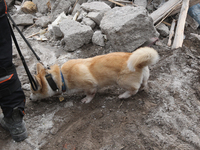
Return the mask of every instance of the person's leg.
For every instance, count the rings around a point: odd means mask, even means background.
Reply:
[[[3,114],[0,115],[0,123],[3,128],[9,131],[13,139],[17,142],[23,141],[23,140],[27,138],[27,131],[25,126],[25,122],[23,120],[24,112],[25,100],[25,96],[20,86],[19,88],[10,95],[4,97],[0,99],[1,109],[2,107]]]
[[[4,1],[0,1],[0,105],[3,111],[3,115],[2,113],[0,117],[0,122],[1,126],[9,131],[13,139],[18,142],[23,140],[27,137],[27,133],[24,121],[23,121],[25,102],[25,97],[24,93],[21,88],[21,84],[18,77],[15,67],[12,62],[12,43],[10,34],[10,30],[7,17],[5,14],[2,14],[4,10],[2,9],[5,5]]]

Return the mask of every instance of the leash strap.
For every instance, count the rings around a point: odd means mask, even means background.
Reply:
[[[8,23],[10,27],[11,35],[15,44],[16,47],[21,59],[26,72],[32,87],[34,91],[37,91],[38,89],[37,83],[36,82],[32,76],[30,72],[23,56],[20,49],[15,36],[10,24],[9,20],[8,19]],[[9,14],[7,14],[11,20],[14,25],[17,29],[20,34],[26,42],[27,43],[29,44],[26,44],[30,46],[29,48],[31,47],[27,40],[25,38],[20,31],[12,19]],[[41,60],[40,59],[37,55],[35,55],[37,59]],[[35,53],[33,50],[32,52],[35,54]]]
[[[51,74],[47,74],[46,76],[45,74],[45,77],[48,83],[52,89],[54,91],[58,91],[58,88],[54,80],[53,79]]]
[[[40,63],[44,66],[44,64],[42,63],[40,58],[39,57],[32,48],[28,41],[27,40],[19,29],[16,24],[8,12],[7,15],[13,24],[14,26],[17,30],[21,36],[28,46],[35,56]]]

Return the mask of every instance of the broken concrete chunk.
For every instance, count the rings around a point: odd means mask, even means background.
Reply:
[[[136,6],[141,6],[145,8],[147,7],[147,0],[134,0],[134,4],[138,5]]]
[[[133,51],[140,46],[149,39],[153,37],[157,37],[159,34],[154,27],[152,18],[148,16],[148,14],[145,8],[141,7],[138,7],[127,6],[123,7],[116,7],[106,13],[101,21],[100,26],[102,33],[106,34],[108,39],[111,43],[112,47],[117,51],[126,51],[131,52]]]
[[[54,38],[56,39],[60,39],[64,36],[60,29],[59,25],[55,26],[53,26],[53,30],[52,28]]]
[[[88,12],[94,12],[107,11],[111,9],[111,7],[105,3],[103,2],[94,2],[96,1],[89,3],[83,3],[81,6],[82,9]]]
[[[34,17],[30,14],[23,14],[19,15],[13,15],[12,17],[16,24],[17,25],[23,25],[21,26],[32,25],[34,23],[33,19]]]
[[[24,2],[23,6],[21,8],[22,11],[28,14],[36,13],[37,11],[37,9],[36,4],[30,1],[25,1],[27,2]]]
[[[98,0],[105,3],[111,7],[112,9],[115,5],[116,4],[107,0]]]
[[[50,22],[50,18],[47,16],[42,16],[42,17],[37,20],[36,20],[35,24],[44,28],[46,28]]]
[[[73,16],[77,13],[75,12],[81,12],[82,8],[81,10],[81,5],[78,3],[77,3],[73,10],[72,14]]]
[[[87,3],[88,0],[78,0],[78,2],[81,6],[83,3]]]
[[[194,29],[194,30],[198,30],[197,29],[199,26],[198,22],[189,15],[187,15],[186,21],[187,25],[188,25]]]
[[[99,12],[90,12],[87,14],[87,17],[91,18],[94,22],[95,21],[99,26],[100,24],[100,23],[103,17],[103,13]]]
[[[103,32],[99,31],[95,31],[92,38],[92,42],[97,45],[101,46],[105,46],[105,41],[104,43],[105,39],[104,37],[107,36],[101,33]]]
[[[52,20],[55,20],[58,15],[63,12],[66,13],[67,13],[71,5],[71,2],[70,1],[62,0],[51,0],[51,14]]]
[[[79,22],[72,20],[68,19],[64,19],[60,24],[60,29],[63,34],[64,34],[64,39],[63,37],[62,43],[64,46],[64,50],[69,51],[73,51],[79,48],[85,44],[87,44],[91,41],[93,33],[93,29],[92,31],[91,27],[85,25],[81,25]]]
[[[160,23],[156,28],[158,32],[159,32],[161,36],[165,37],[169,35],[169,30],[168,25],[167,27],[164,23]]]
[[[32,2],[36,4],[38,12],[39,12],[43,14],[49,13],[48,12],[48,5],[47,5],[49,0],[32,0]]]
[[[79,15],[77,19],[77,21],[81,22],[83,18],[85,18],[87,16],[87,12],[86,12],[83,10],[82,10]]]
[[[95,27],[96,23],[92,20],[89,18],[83,18],[82,23],[88,26],[89,26],[93,29]]]

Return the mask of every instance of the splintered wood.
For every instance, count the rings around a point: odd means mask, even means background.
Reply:
[[[168,43],[168,44],[166,45],[171,46],[172,40],[173,35],[174,37],[175,24],[176,26],[176,21],[177,20],[173,19],[170,30],[169,38]]]

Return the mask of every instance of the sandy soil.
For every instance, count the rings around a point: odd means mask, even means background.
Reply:
[[[124,91],[116,87],[112,87],[100,90],[97,94],[92,102],[88,104],[83,104],[79,101],[84,97],[83,93],[69,94],[64,95],[64,101],[60,102],[58,97],[52,97],[44,100],[33,102],[29,100],[30,90],[24,90],[27,98],[25,121],[30,136],[23,142],[17,143],[12,140],[9,134],[0,127],[0,149],[3,150],[93,150],[159,150],[163,149],[168,150],[195,150],[200,149],[200,89],[200,48],[199,41],[194,39],[189,39],[189,32],[195,32],[199,34],[199,31],[192,31],[189,27],[186,31],[186,37],[183,48],[175,50],[171,50],[165,46],[153,46],[159,53],[161,57],[160,61],[149,69],[151,74],[148,85],[144,90],[125,100],[119,100],[118,95]],[[44,62],[50,65],[56,63],[61,64],[69,59],[90,57],[96,55],[112,52],[113,50],[109,48],[109,44],[104,48],[92,45],[87,45],[80,49],[72,53],[63,52],[60,47],[56,46],[51,42],[41,42],[34,40],[29,40],[33,47]],[[35,70],[36,60],[17,33],[16,34],[31,72],[34,74]],[[16,65],[20,79],[24,87],[28,86],[28,79],[18,56],[13,60]],[[36,28],[27,30],[24,34],[29,36],[32,32],[37,30]]]

